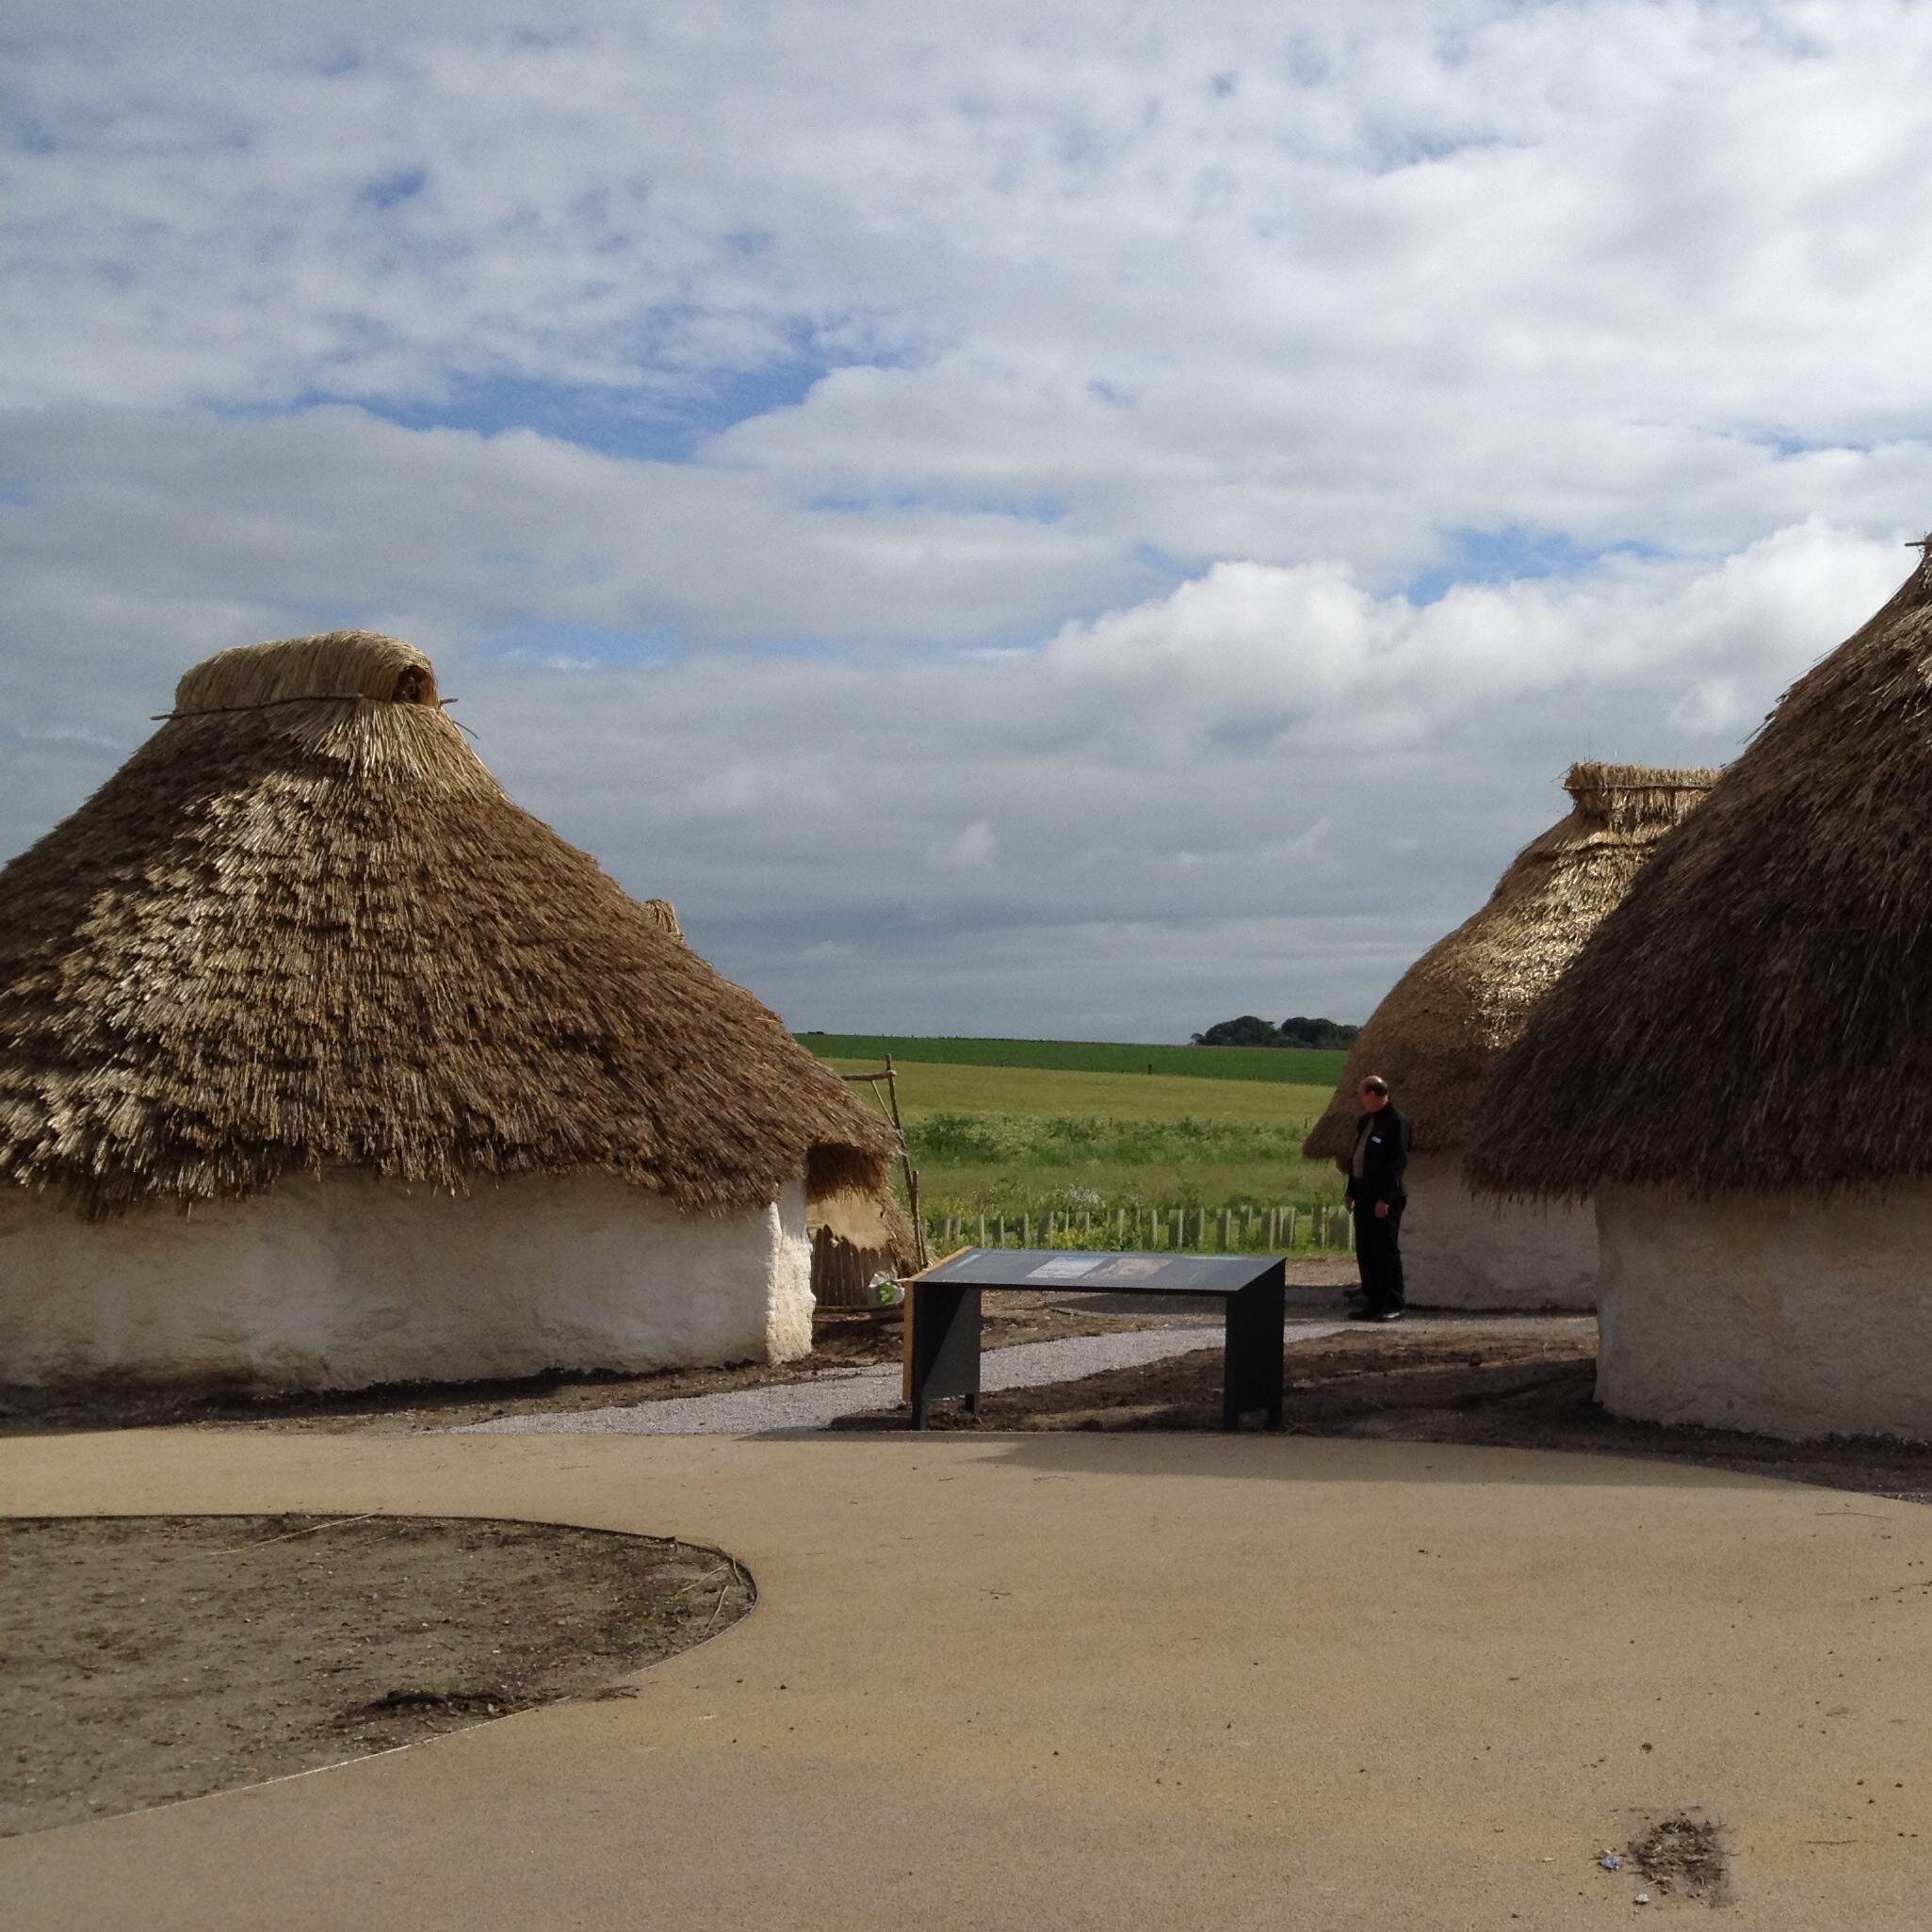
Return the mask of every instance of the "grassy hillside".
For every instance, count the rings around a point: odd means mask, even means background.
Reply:
[[[879,1036],[806,1032],[797,1036],[807,1048],[823,1058],[880,1064],[884,1055],[922,1063],[1040,1069],[1332,1087],[1339,1077],[1345,1057],[1341,1051],[988,1039],[962,1037]]]

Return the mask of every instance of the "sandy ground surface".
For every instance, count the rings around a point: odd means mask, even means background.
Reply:
[[[1919,1932],[1932,1835],[1932,1511],[1666,1463],[1462,1446],[1199,1432],[822,1435],[787,1439],[477,1437],[180,1430],[15,1437],[0,1444],[0,1500],[13,1513],[239,1510],[518,1517],[677,1534],[733,1550],[758,1579],[759,1607],[725,1633],[637,1677],[636,1699],[558,1703],[309,1777],[0,1843],[0,1893],[21,1932],[504,1925],[1052,1928],[1572,1928],[1631,1921],[1642,1874],[1600,1865],[1683,1817],[1713,1825],[1735,1918],[1753,1932]]]
[[[273,1515],[0,1521],[0,1836],[142,1808],[381,1751],[558,1697],[589,1695],[725,1627],[751,1607],[748,1577],[729,1557],[677,1543],[529,1523]]]

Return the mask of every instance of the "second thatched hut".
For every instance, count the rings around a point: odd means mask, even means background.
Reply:
[[[1618,903],[1657,842],[1704,797],[1717,775],[1708,769],[1672,770],[1588,762],[1573,765],[1564,781],[1572,810],[1518,853],[1482,909],[1423,954],[1388,993],[1357,1036],[1330,1105],[1305,1144],[1306,1158],[1346,1161],[1354,1146],[1359,1080],[1372,1072],[1387,1077],[1415,1132],[1403,1237],[1409,1299],[1420,1304],[1474,1308],[1588,1307],[1595,1302],[1597,1230],[1586,1206],[1565,1202],[1511,1207],[1473,1199],[1459,1165],[1486,1084],[1534,1010],[1604,917]]]
[[[1932,556],[1891,601],[1832,655],[1798,681],[1694,818],[1666,842],[1524,1031],[1499,1070],[1468,1156],[1470,1179],[1502,1199],[1596,1203],[1602,1254],[1597,1395],[1613,1412],[1648,1420],[1750,1429],[1797,1438],[1846,1433],[1932,1438]]]
[[[505,794],[440,705],[430,660],[396,638],[349,631],[225,651],[186,674],[167,722],[98,792],[0,876],[0,1383],[65,1384],[105,1380],[323,1388],[797,1356],[811,1345],[808,1203],[881,1190],[898,1142],[762,1005],[683,944],[668,905],[645,906]]]

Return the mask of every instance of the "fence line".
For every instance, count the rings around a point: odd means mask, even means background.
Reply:
[[[1346,1253],[1353,1250],[1353,1218],[1338,1204],[1214,1210],[1195,1208],[1025,1211],[1017,1214],[929,1215],[923,1218],[930,1249],[938,1256],[967,1246],[1152,1252],[1255,1253],[1285,1252],[1300,1247]]]

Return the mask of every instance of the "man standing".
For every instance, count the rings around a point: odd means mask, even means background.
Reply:
[[[1392,1105],[1387,1081],[1373,1074],[1363,1080],[1358,1092],[1362,1106],[1344,1203],[1354,1215],[1355,1240],[1365,1304],[1351,1319],[1387,1323],[1400,1320],[1404,1307],[1404,1289],[1398,1231],[1405,1200],[1404,1174],[1412,1134],[1409,1121]]]

